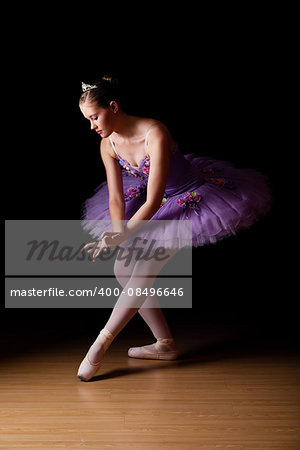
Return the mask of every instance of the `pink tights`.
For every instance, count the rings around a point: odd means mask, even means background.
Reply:
[[[168,325],[164,315],[160,307],[157,296],[148,296],[144,295],[138,296],[130,296],[126,293],[122,293],[119,298],[114,308],[108,321],[105,326],[115,337],[125,326],[138,311],[139,313],[149,327],[155,338],[171,338],[172,336]],[[142,290],[146,288],[150,289],[154,283],[155,279],[163,267],[178,250],[168,250],[166,251],[170,256],[167,260],[161,261],[154,260],[144,261],[145,260],[136,261],[135,257],[132,258],[130,264],[126,267],[123,261],[116,260],[114,268],[115,274],[118,281],[126,292],[131,287],[134,293],[136,288],[141,288]]]
[[[154,336],[158,340],[158,348],[156,343],[141,348],[148,356],[155,359],[159,352],[169,351],[168,355],[164,354],[165,358],[175,358],[177,353],[173,343],[172,335],[162,311],[157,297],[149,295],[149,290],[153,285],[156,277],[164,266],[177,251],[177,250],[168,251],[169,258],[162,261],[152,258],[146,261],[141,259],[137,261],[135,257],[131,258],[130,264],[126,266],[125,261],[121,261],[117,257],[114,268],[115,274],[123,289],[123,291],[113,309],[109,319],[98,337],[89,350],[87,355],[80,366],[78,374],[79,378],[88,381],[95,373],[107,349],[113,340],[137,312],[139,313],[151,330]],[[129,349],[130,356],[137,357],[141,354],[140,348]],[[139,292],[142,295],[128,295],[128,292],[133,293]],[[135,290],[140,288],[140,292]]]

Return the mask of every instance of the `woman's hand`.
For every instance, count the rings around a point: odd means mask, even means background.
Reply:
[[[108,249],[112,250],[121,243],[124,239],[124,233],[118,232],[103,232],[101,236],[102,240],[101,241],[89,243],[85,245],[82,249],[82,251],[87,249],[89,248],[88,252],[91,256],[92,258],[93,263],[95,260],[103,250],[107,250]]]

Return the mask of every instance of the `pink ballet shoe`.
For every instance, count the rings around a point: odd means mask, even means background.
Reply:
[[[176,346],[173,338],[164,339],[162,338],[158,338],[156,343],[147,346],[139,347],[133,347],[128,350],[128,356],[134,358],[152,359],[171,360],[175,360],[178,356],[179,352]]]
[[[81,363],[77,375],[78,378],[84,381],[89,381],[96,373],[100,367],[101,363],[106,351],[112,342],[114,337],[108,329],[103,328],[93,344],[102,344],[103,348],[103,355],[100,360],[96,363],[91,362],[89,356],[89,350],[87,354]]]

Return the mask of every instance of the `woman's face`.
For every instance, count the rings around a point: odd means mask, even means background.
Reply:
[[[114,130],[114,120],[115,116],[114,112],[116,106],[113,101],[108,108],[101,107],[95,103],[90,103],[86,102],[82,104],[81,103],[80,108],[83,115],[86,119],[90,120],[91,129],[96,131],[102,137],[108,137]]]

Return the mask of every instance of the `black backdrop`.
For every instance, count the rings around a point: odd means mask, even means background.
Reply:
[[[18,42],[10,53],[9,83],[7,91],[9,102],[9,143],[5,156],[5,169],[10,177],[6,180],[5,219],[80,219],[82,202],[93,193],[93,189],[104,179],[105,174],[99,155],[99,137],[90,131],[88,122],[82,117],[78,105],[81,81],[87,81],[106,73],[114,72],[120,78],[127,95],[128,110],[133,114],[157,118],[165,122],[180,145],[183,154],[191,152],[232,161],[239,166],[256,168],[268,176],[274,197],[273,209],[270,214],[248,230],[215,245],[193,250],[193,310],[166,311],[167,315],[180,316],[182,323],[196,322],[202,318],[229,317],[235,321],[249,320],[256,327],[294,336],[294,300],[287,295],[283,264],[284,252],[281,234],[282,215],[280,211],[281,192],[276,163],[280,148],[280,138],[275,119],[278,109],[278,95],[274,95],[276,83],[274,76],[276,69],[275,47],[262,25],[254,29],[249,25],[243,33],[242,23],[235,32],[226,27],[208,31],[204,40],[202,32],[184,40],[172,36],[141,40],[139,34],[125,41],[118,35],[118,44],[108,45],[104,38],[99,48],[95,37],[81,35],[81,46],[72,34],[59,39],[40,40],[36,34]],[[59,329],[78,323],[87,329],[103,324],[110,311],[70,310],[5,310],[3,305],[2,318],[9,328],[18,323],[36,330],[47,325]]]

